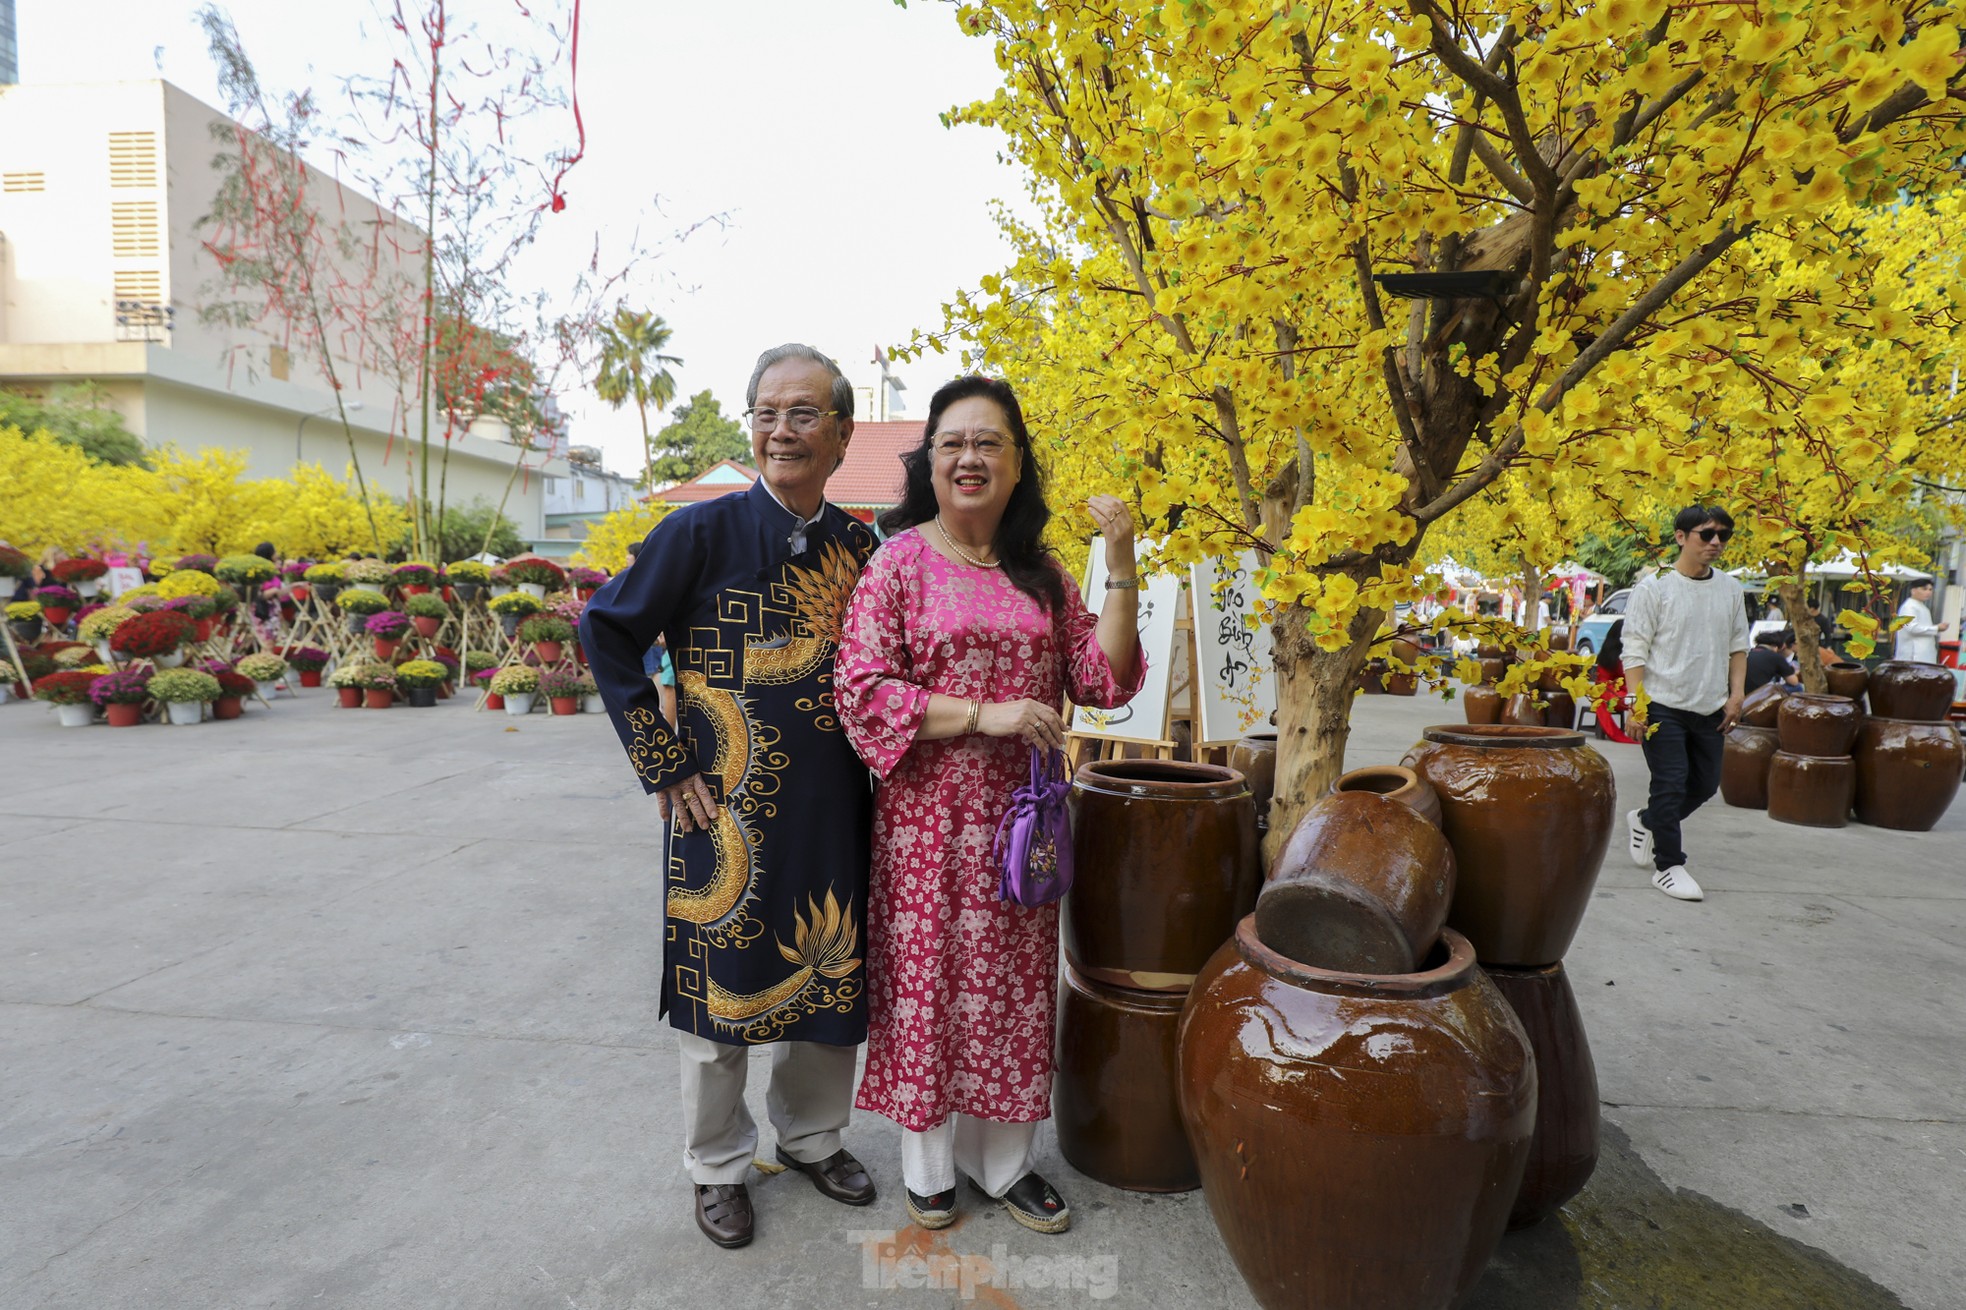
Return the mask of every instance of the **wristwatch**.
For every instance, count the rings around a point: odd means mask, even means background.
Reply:
[[[1105,581],[1105,590],[1123,589],[1136,591],[1140,589],[1140,579],[1136,576],[1123,579],[1108,577]]]

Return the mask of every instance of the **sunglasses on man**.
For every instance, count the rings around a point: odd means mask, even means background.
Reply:
[[[1699,528],[1694,532],[1702,541],[1711,542],[1717,538],[1722,543],[1728,542],[1733,534],[1733,530],[1729,528]]]

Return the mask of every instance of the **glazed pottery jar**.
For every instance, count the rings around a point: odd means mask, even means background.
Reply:
[[[1594,1171],[1599,1153],[1600,1120],[1598,1086],[1594,1063],[1573,991],[1560,962],[1537,970],[1486,969],[1488,974],[1521,1022],[1535,1055],[1538,1088],[1536,1126],[1527,1166],[1509,1218],[1510,1230],[1537,1224],[1582,1190]]]
[[[1484,684],[1492,685],[1499,682],[1507,673],[1507,661],[1499,656],[1483,656],[1480,660],[1481,677]]]
[[[1466,721],[1471,724],[1491,725],[1499,722],[1502,709],[1502,699],[1490,685],[1464,687],[1461,692],[1461,700]]]
[[[1389,675],[1389,667],[1383,658],[1373,658],[1367,662],[1360,674],[1359,689],[1368,694],[1385,694]]]
[[[1228,756],[1229,767],[1243,774],[1254,801],[1255,823],[1259,833],[1267,832],[1270,804],[1274,790],[1277,737],[1275,730],[1248,733],[1231,747]]]
[[[1366,766],[1343,774],[1333,782],[1327,794],[1353,791],[1374,793],[1407,805],[1436,827],[1440,824],[1441,815],[1438,797],[1431,787],[1412,770],[1402,766]]]
[[[1859,715],[1855,703],[1844,697],[1797,692],[1785,697],[1781,702],[1778,724],[1782,749],[1790,754],[1824,757],[1848,756],[1854,743]]]
[[[1456,893],[1447,923],[1472,939],[1483,962],[1527,968],[1552,963],[1563,957],[1587,909],[1615,818],[1616,794],[1610,766],[1579,732],[1505,724],[1432,727],[1402,761],[1433,786],[1440,799],[1443,828],[1457,859]]]
[[[1506,661],[1507,655],[1506,648],[1498,644],[1490,643],[1484,643],[1477,646],[1477,658],[1481,660],[1489,660]]]
[[[1803,826],[1838,828],[1846,826],[1854,798],[1855,766],[1851,756],[1831,757],[1799,755],[1780,749],[1772,755],[1768,780],[1768,815],[1775,820]]]
[[[1179,1103],[1212,1217],[1257,1302],[1268,1310],[1447,1310],[1473,1288],[1501,1236],[1527,1161],[1536,1115],[1537,1077],[1528,1037],[1492,982],[1477,968],[1471,944],[1447,930],[1420,972],[1404,975],[1356,975],[1314,969],[1272,951],[1258,939],[1252,916],[1208,964],[1189,998],[1179,1033]]]
[[[1107,985],[1180,992],[1252,908],[1262,878],[1254,825],[1254,803],[1243,775],[1226,767],[1157,760],[1118,760],[1086,763],[1076,773],[1069,803],[1074,833],[1075,878],[1063,902],[1062,938],[1066,954],[1084,976]]]
[[[1510,697],[1504,706],[1500,721],[1503,725],[1545,727],[1545,708],[1534,692],[1523,692]]]
[[[1756,727],[1777,728],[1781,701],[1789,694],[1789,689],[1781,683],[1769,682],[1745,697],[1739,722]]]
[[[1959,731],[1952,723],[1932,723],[1868,717],[1860,727],[1853,753],[1856,767],[1854,809],[1858,821],[1874,826],[1921,832],[1931,830],[1948,809],[1959,789],[1965,751]]]
[[[1957,686],[1952,670],[1940,665],[1896,660],[1882,663],[1870,672],[1868,692],[1871,713],[1884,718],[1933,722],[1944,720],[1955,698]]]
[[[1829,694],[1846,697],[1855,702],[1861,701],[1866,692],[1869,679],[1869,671],[1859,664],[1831,665],[1824,670]]]
[[[1766,810],[1768,802],[1768,776],[1771,758],[1779,748],[1779,735],[1776,729],[1737,724],[1729,733],[1724,744],[1720,790],[1725,803],[1734,807]]]
[[[1566,691],[1556,690],[1545,693],[1544,722],[1546,726],[1567,730],[1574,728],[1576,724],[1576,704],[1574,698]]]
[[[1304,813],[1279,853],[1255,911],[1257,935],[1275,951],[1316,968],[1363,974],[1410,974],[1437,939],[1452,898],[1455,873],[1454,854],[1438,827],[1401,802],[1370,791],[1340,791],[1322,798]]]
[[[1176,1093],[1177,1029],[1187,994],[1137,991],[1106,986],[1084,978],[1066,963],[1061,981],[1054,1070],[1053,1119],[1061,1152],[1072,1167],[1102,1183],[1131,1190],[1159,1192],[1187,1191],[1201,1184],[1180,1116]]]

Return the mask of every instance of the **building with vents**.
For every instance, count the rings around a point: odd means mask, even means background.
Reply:
[[[224,139],[245,129],[167,82],[150,81],[81,85],[0,86],[0,386],[36,397],[65,382],[95,382],[145,444],[244,449],[252,476],[281,476],[303,461],[344,474],[350,453],[335,412],[335,395],[318,360],[292,349],[277,322],[260,326],[208,321],[208,309],[240,294],[222,289],[217,261],[205,244],[220,177],[212,165]],[[502,500],[523,537],[543,539],[545,480],[570,476],[564,458],[513,444],[502,422],[480,417],[450,440],[446,496],[450,504]],[[408,494],[417,402],[414,386],[400,387],[366,355],[354,325],[338,321],[330,332],[345,399],[361,406],[352,415],[357,455],[368,483],[400,498]],[[322,213],[372,236],[421,283],[422,230],[358,192],[311,168],[305,186]]]

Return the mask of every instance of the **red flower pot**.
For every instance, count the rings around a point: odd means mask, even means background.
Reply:
[[[578,663],[584,666],[588,663],[583,647],[577,642],[574,647],[575,656]]]
[[[297,602],[307,599],[311,595],[311,591],[310,587],[304,584],[298,584],[293,587],[291,593],[292,599]]]
[[[578,598],[584,601],[589,600],[595,595],[598,589],[594,588],[576,588]]]
[[[104,707],[108,724],[113,727],[137,726],[142,720],[143,705],[139,703],[112,703]]]
[[[59,627],[67,623],[73,611],[69,608],[57,606],[44,606],[43,617],[52,625]]]
[[[555,641],[540,641],[533,644],[534,651],[542,665],[557,663],[562,657],[562,643]]]
[[[392,659],[401,641],[381,638],[373,638],[373,647],[375,655],[379,660],[387,661]]]
[[[411,620],[416,630],[425,638],[435,638],[442,625],[442,620],[437,618],[417,616]]]
[[[399,588],[404,595],[427,594],[432,590],[431,586],[422,584],[404,584]]]
[[[295,604],[291,602],[283,602],[280,607],[283,620],[290,622],[294,620],[297,615],[297,608]]]
[[[216,699],[213,704],[214,718],[221,720],[240,718],[243,712],[242,698],[235,696],[223,696]]]
[[[577,713],[579,708],[579,697],[550,697],[551,713],[558,715],[572,715]]]
[[[319,688],[322,684],[322,670],[317,669],[313,670],[300,670],[300,685],[304,688]]]
[[[393,692],[385,689],[365,689],[363,693],[363,708],[385,709],[391,707],[393,703]]]
[[[440,644],[435,647],[435,652],[439,655],[446,656],[452,659],[459,659],[458,651]]]
[[[445,585],[441,590],[441,594],[444,600],[448,603],[455,603],[455,597],[451,586]]]
[[[353,687],[343,687],[337,689],[339,706],[343,708],[358,708],[362,703],[362,689]]]
[[[503,710],[505,706],[503,695],[496,693],[488,693],[485,699],[485,708],[491,710]]]

